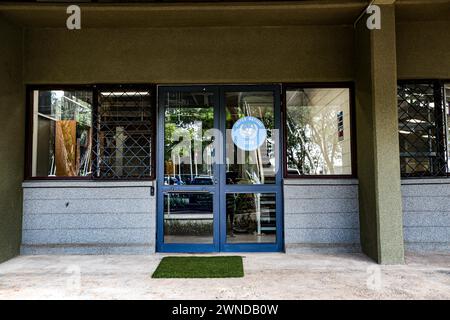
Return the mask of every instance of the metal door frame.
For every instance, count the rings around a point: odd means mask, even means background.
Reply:
[[[282,181],[283,167],[282,150],[283,138],[281,120],[281,85],[273,85],[162,85],[157,87],[158,98],[157,123],[158,138],[157,143],[157,199],[156,248],[157,252],[203,253],[212,252],[276,252],[283,251],[284,244]],[[164,123],[165,119],[163,103],[165,94],[172,91],[179,92],[210,92],[214,94],[214,127],[220,129],[223,137],[222,151],[223,160],[221,164],[216,164],[214,170],[214,177],[219,182],[212,185],[190,186],[184,186],[164,185]],[[274,185],[226,185],[225,144],[226,140],[225,127],[225,92],[243,91],[247,92],[258,91],[273,91],[274,97],[275,129],[279,129],[278,146],[278,170],[276,174]],[[226,244],[226,197],[226,193],[276,193],[276,243],[246,243]],[[164,194],[168,192],[209,192],[213,194],[213,244],[188,243],[164,243]]]

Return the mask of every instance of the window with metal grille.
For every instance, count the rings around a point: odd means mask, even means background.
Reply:
[[[446,114],[443,95],[443,85],[438,81],[421,81],[419,82],[401,82],[398,86],[399,135],[401,174],[405,177],[442,176],[447,175],[447,159]]]
[[[126,87],[121,86],[112,88],[100,87],[96,91],[97,104],[93,119],[94,129],[93,143],[94,147],[94,171],[94,178],[101,179],[149,179],[154,177],[154,166],[153,147],[155,134],[154,130],[155,112],[153,101],[153,91],[148,88]]]

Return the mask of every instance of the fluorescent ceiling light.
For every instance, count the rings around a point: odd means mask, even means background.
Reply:
[[[408,119],[407,122],[412,123],[418,124],[421,123],[425,123],[427,122],[422,120],[416,119]]]
[[[120,96],[124,95],[131,96],[136,96],[140,95],[144,96],[145,95],[149,95],[149,93],[147,92],[101,92],[100,94],[104,96],[111,96],[109,95],[116,96]]]
[[[399,130],[399,133],[404,134],[411,134],[413,133],[409,131]]]

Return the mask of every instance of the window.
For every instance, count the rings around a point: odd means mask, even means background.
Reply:
[[[152,91],[136,88],[119,88],[105,89],[98,89],[98,104],[94,118],[95,129],[94,142],[95,146],[94,153],[95,178],[106,179],[125,179],[150,178],[154,173],[154,167],[152,159],[152,151],[154,140],[154,113]]]
[[[447,171],[447,158],[446,125],[447,119],[445,107],[443,100],[443,87],[439,81],[432,81],[424,82],[401,82],[398,86],[399,134],[401,174],[405,177],[438,176],[446,175]]]
[[[444,86],[445,107],[446,117],[446,121],[447,131],[446,129],[447,137],[447,152],[450,153],[450,103],[450,83],[446,83]],[[450,154],[448,154],[447,157],[447,168],[450,168]]]
[[[33,90],[33,128],[32,139],[33,143],[31,171],[33,177],[82,177],[91,175],[91,156],[92,146],[91,142],[92,128],[92,105],[93,97],[91,91],[79,90]]]
[[[153,100],[154,96],[152,89],[133,86],[120,86],[108,87],[85,86],[80,89],[73,88],[40,90],[35,88],[30,91],[32,99],[32,113],[30,125],[33,129],[29,139],[28,156],[28,178],[80,178],[113,179],[154,179],[154,170],[155,112]]]
[[[351,137],[352,133],[351,124],[350,87],[336,87],[323,88],[307,87],[288,87],[285,92],[285,109],[286,161],[287,165],[286,176],[290,177],[301,176],[352,176],[352,144]]]

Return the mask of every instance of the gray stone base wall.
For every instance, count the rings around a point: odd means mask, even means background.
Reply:
[[[21,254],[146,254],[155,252],[156,224],[156,197],[150,195],[151,182],[39,181],[23,182],[24,201],[23,226]],[[285,180],[284,189],[284,223],[286,252],[351,252],[360,251],[358,206],[358,184],[356,180],[331,179],[321,180]],[[450,179],[410,179],[402,181],[405,247],[407,251],[422,252],[450,252]]]
[[[360,252],[358,189],[358,181],[353,179],[300,179],[296,180],[286,179],[284,183],[284,211],[285,247],[287,253],[306,252]]]
[[[450,252],[450,179],[403,179],[402,184],[403,220],[404,228],[405,250],[413,252]]]
[[[156,197],[150,195],[151,182],[123,182],[69,181],[65,182],[55,181],[34,181],[23,183],[23,228],[21,254],[140,254],[151,253],[155,252],[156,232]]]

